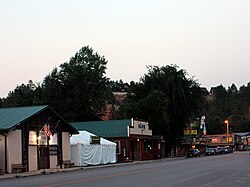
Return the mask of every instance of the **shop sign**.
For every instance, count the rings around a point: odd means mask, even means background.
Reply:
[[[197,130],[184,130],[184,135],[197,135]]]

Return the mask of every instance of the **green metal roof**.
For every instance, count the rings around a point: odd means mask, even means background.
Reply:
[[[81,122],[71,122],[70,124],[79,131],[81,131],[85,130],[97,135],[105,138],[122,137],[128,137],[128,129],[127,127],[131,125],[131,119],[127,119],[125,120],[118,120],[100,121]]]
[[[0,108],[0,131],[7,131],[16,126],[17,126],[24,121],[41,112],[45,110],[45,109],[49,109],[53,111],[61,120],[65,122],[65,123],[69,128],[70,132],[73,134],[78,134],[78,131],[72,126],[67,122],[58,114],[47,105],[43,105],[39,106],[34,106],[20,107]]]
[[[0,108],[0,130],[8,130],[14,127],[25,120],[30,117],[47,108],[49,106],[45,105],[41,105],[43,106],[39,106],[21,107],[2,108]]]

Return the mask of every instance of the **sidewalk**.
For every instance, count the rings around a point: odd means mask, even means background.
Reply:
[[[183,159],[183,157],[175,157],[171,158],[165,158],[154,160],[137,161],[129,162],[118,163],[110,164],[98,165],[92,166],[94,165],[88,166],[77,166],[69,168],[57,169],[45,169],[34,171],[32,171],[20,173],[6,174],[0,175],[0,180],[15,178],[29,177],[30,176],[43,175],[55,173],[62,172],[67,172],[79,170],[84,169],[90,169],[106,167],[111,167],[123,165],[132,164],[137,164],[150,162],[163,161],[167,161],[174,160]]]

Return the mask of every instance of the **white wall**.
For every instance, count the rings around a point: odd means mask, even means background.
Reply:
[[[4,172],[5,170],[5,137],[2,135],[0,135],[0,170],[1,168]]]
[[[62,132],[62,159],[65,160],[71,160],[70,144],[70,136],[69,132]]]
[[[57,159],[57,155],[50,155],[50,168],[52,169],[56,169],[57,167],[58,162]]]
[[[38,170],[38,159],[37,150],[37,146],[29,146],[29,171],[33,171]]]
[[[7,171],[10,173],[12,173],[12,164],[21,164],[22,162],[22,145],[21,130],[14,130],[16,131],[11,131],[8,133],[7,140]]]

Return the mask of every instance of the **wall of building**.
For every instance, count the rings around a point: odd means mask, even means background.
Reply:
[[[62,159],[65,160],[69,160],[71,159],[70,144],[70,136],[69,132],[62,132]]]
[[[0,135],[0,169],[4,171],[5,171],[5,137],[2,135]]]
[[[50,155],[50,168],[53,169],[57,168],[58,162],[57,155]]]
[[[129,145],[126,145],[129,144],[128,140],[125,139],[127,138],[105,138],[107,139],[116,143],[117,143],[118,147],[117,148],[117,155],[116,153],[117,161],[120,162],[125,161],[126,159],[126,157],[130,156],[128,155],[129,153]],[[127,143],[126,142],[127,140]]]
[[[29,146],[29,171],[33,171],[38,170],[38,159],[37,150],[37,146]]]
[[[12,173],[12,164],[22,164],[22,141],[21,130],[14,130],[16,131],[11,131],[8,133],[7,140],[7,171],[10,173]]]

